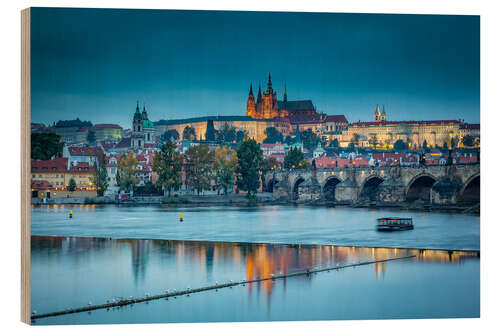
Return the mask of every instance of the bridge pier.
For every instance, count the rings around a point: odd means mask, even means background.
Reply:
[[[347,179],[337,185],[336,188],[335,198],[339,203],[350,204],[351,204],[357,201],[358,193],[358,188],[359,188],[355,181],[354,181],[350,179]]]

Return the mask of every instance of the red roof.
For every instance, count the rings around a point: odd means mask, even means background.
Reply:
[[[346,123],[348,122],[345,116],[343,115],[328,115],[325,120],[327,122],[341,122]]]
[[[92,172],[93,170],[93,166],[89,165],[89,163],[87,162],[77,162],[77,164],[75,165],[71,165],[69,172]]]
[[[69,147],[68,148],[69,154],[75,156],[99,156],[103,154],[103,149],[100,147],[87,147],[71,146]]]
[[[47,172],[65,172],[67,169],[67,164],[68,158],[56,158],[52,160],[31,160],[31,171],[34,172],[40,173]]]
[[[53,187],[51,183],[45,180],[36,180],[31,182],[31,188],[34,189],[44,190],[48,189],[52,189]]]
[[[105,156],[105,166],[117,166],[119,164],[120,160],[120,158],[122,154],[116,154],[109,156]],[[110,161],[113,156],[116,160],[116,164],[111,164]]]

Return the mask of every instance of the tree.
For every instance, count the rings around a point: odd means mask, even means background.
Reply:
[[[220,143],[230,143],[236,141],[236,128],[225,123],[222,128],[221,128],[215,132],[216,140]]]
[[[356,133],[354,133],[351,138],[349,146],[350,147],[354,148],[359,146],[360,135]]]
[[[94,174],[92,178],[92,181],[96,188],[97,194],[99,196],[103,196],[104,193],[108,187],[107,176],[108,178],[104,155],[102,155],[101,160],[97,163],[94,164]]]
[[[287,153],[285,156],[284,161],[284,168],[287,169],[308,169],[312,166],[311,165],[305,158],[303,152],[298,148],[291,148]]]
[[[285,144],[290,145],[294,143],[295,142],[294,138],[293,138],[290,136],[286,136],[284,140]]]
[[[406,150],[408,146],[402,139],[398,139],[394,144],[394,149],[397,150]]]
[[[422,147],[424,151],[427,151],[428,149],[428,144],[426,140],[424,138],[423,146],[424,147]]]
[[[177,130],[175,129],[169,129],[163,133],[162,138],[161,136],[163,142],[174,140],[174,141],[178,140],[180,136]]]
[[[316,147],[320,141],[320,137],[315,134],[311,129],[304,130],[306,131],[301,132],[301,139],[304,146],[306,149],[310,150]]]
[[[137,173],[138,171],[138,162],[133,151],[129,151],[129,153],[120,157],[117,174],[117,182],[119,186],[121,191],[129,192],[132,191],[139,181]]]
[[[253,198],[257,192],[257,191],[260,186],[260,178],[263,168],[263,152],[255,140],[251,139],[245,139],[240,146],[237,152],[238,162],[238,166],[236,171],[237,177],[237,185],[240,190],[247,191],[247,198]]]
[[[474,138],[473,136],[468,134],[469,135],[465,135],[462,139],[462,144],[465,146],[470,147],[474,146]]]
[[[32,133],[31,136],[31,158],[38,160],[48,160],[54,157],[61,157],[64,143],[60,141],[60,136],[54,133]]]
[[[89,145],[95,145],[96,141],[96,139],[95,132],[93,130],[89,129],[87,135],[87,141]]]
[[[186,126],[183,131],[183,139],[186,140],[196,140],[196,133],[194,128],[189,126]]]
[[[238,130],[236,133],[236,141],[237,143],[241,143],[246,137],[247,139],[247,134],[245,130]]]
[[[74,192],[76,189],[76,181],[72,177],[69,181],[67,189],[69,190],[67,191]]]
[[[370,146],[371,145],[373,149],[376,149],[378,142],[378,140],[376,134],[371,134],[371,135],[368,141],[369,141]]]
[[[158,179],[156,184],[168,192],[168,196],[170,196],[172,190],[178,190],[182,184],[182,179],[181,174],[184,160],[181,154],[176,151],[176,145],[171,141],[169,141],[162,145],[159,151],[154,158],[152,170],[157,173]]]
[[[329,147],[332,148],[337,148],[339,147],[339,143],[337,138],[335,138],[330,142]]]
[[[457,144],[457,141],[453,136],[450,141],[450,145],[451,149],[452,149],[456,148]]]
[[[92,123],[89,121],[82,121],[78,118],[74,119],[76,120],[59,120],[55,125],[55,127],[61,128],[68,127],[78,127],[76,128],[88,127],[88,128],[92,127]]]
[[[205,135],[205,140],[208,141],[215,141],[216,137],[216,131],[214,125],[213,120],[207,120],[207,127]]]
[[[193,187],[197,192],[198,196],[203,190],[208,190],[210,187],[214,169],[214,153],[210,151],[208,146],[200,144],[189,148],[185,153],[186,165],[186,184]]]
[[[144,184],[144,188],[143,192],[147,194],[156,194],[158,189],[155,183],[154,185],[151,180],[149,180]]]
[[[225,146],[221,146],[216,149],[215,154],[216,183],[223,188],[225,196],[227,193],[229,188],[234,185],[235,176],[235,172],[238,164],[238,160],[237,153],[229,147]]]
[[[264,139],[263,143],[270,144],[274,144],[278,142],[281,143],[284,141],[283,134],[273,127],[267,127],[265,131],[266,138]]]

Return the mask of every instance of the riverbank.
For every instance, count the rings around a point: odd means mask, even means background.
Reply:
[[[134,197],[130,200],[123,201],[119,201],[112,197],[70,198],[55,198],[44,201],[38,198],[32,199],[32,205],[89,204],[102,204],[138,206],[147,205],[155,205],[196,206],[211,206],[230,205],[241,206],[264,205],[299,206],[332,207],[366,208],[377,209],[389,209],[405,211],[411,211],[461,213],[480,216],[480,204],[470,205],[432,205],[421,202],[406,203],[362,202],[353,203],[345,202],[334,202],[322,200],[297,203],[289,200],[276,200],[271,193],[258,193],[254,200],[249,200],[245,194],[211,195],[191,195],[164,197],[162,196],[140,197]]]
[[[32,198],[31,203],[35,205],[73,204],[103,204],[138,205],[155,205],[162,204],[185,205],[205,205],[250,204],[270,204],[276,201],[271,193],[258,193],[254,200],[249,200],[245,194],[211,195],[189,195],[165,197],[166,196],[135,196],[128,200],[117,200],[113,197],[106,197],[66,198],[53,198],[44,200],[39,198]]]

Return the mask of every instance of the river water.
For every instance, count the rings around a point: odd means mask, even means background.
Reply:
[[[147,293],[152,295],[164,293],[166,289],[197,288],[223,282],[253,279],[323,267],[414,255],[410,258],[252,284],[137,304],[130,306],[37,319],[33,324],[77,324],[304,320],[480,317],[480,262],[479,251],[479,217],[458,214],[341,208],[324,208],[283,206],[239,207],[229,206],[203,207],[54,205],[31,207],[31,294],[32,310],[40,314],[85,306],[89,303],[101,304],[113,298],[143,297]],[[375,219],[382,216],[414,217],[415,230],[393,233],[375,232]],[[68,217],[69,209],[73,210],[73,219]],[[179,214],[183,214],[184,222],[179,222]]]
[[[317,268],[412,255],[417,257],[276,280],[272,280],[171,298],[109,309],[37,319],[35,324],[66,324],[178,322],[363,319],[478,317],[480,308],[479,289],[479,260],[477,252],[348,247],[317,245],[300,245],[152,240],[59,237],[43,237],[33,236],[32,241],[31,272],[32,307],[38,314],[95,304],[102,304],[113,298],[143,297],[146,293],[161,294],[167,289],[181,290],[227,282],[253,279]]]
[[[75,236],[185,240],[225,241],[236,242],[318,244],[358,246],[472,250],[480,250],[480,225],[478,216],[444,213],[352,208],[337,208],[290,206],[237,207],[233,206],[198,207],[137,206],[91,205],[54,205],[50,206],[33,206],[31,213],[31,235]],[[395,233],[380,233],[375,230],[376,218],[389,216],[413,217],[415,230]],[[68,217],[69,209],[73,210],[73,219]],[[179,214],[183,214],[184,221],[179,223]]]

